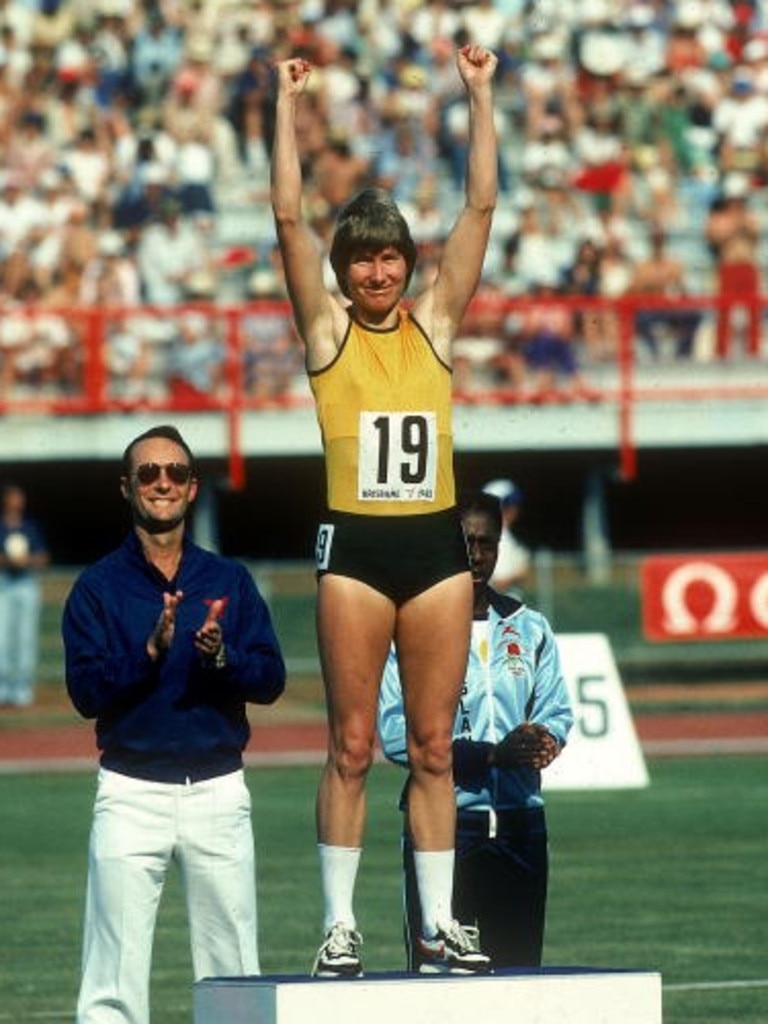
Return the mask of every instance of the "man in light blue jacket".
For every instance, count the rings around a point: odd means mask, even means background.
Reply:
[[[573,722],[573,714],[553,632],[546,618],[511,596],[499,594],[487,584],[496,562],[502,527],[500,504],[495,496],[480,492],[462,502],[461,511],[471,562],[474,587],[474,622],[466,679],[455,722],[453,748],[457,809],[456,857],[454,890],[455,912],[462,925],[479,928],[484,949],[495,968],[541,965],[548,877],[547,833],[540,771],[553,761],[564,745]],[[379,731],[384,753],[392,761],[408,767],[408,748],[401,685],[394,651],[386,664],[379,706]],[[401,803],[405,816],[403,851],[405,899],[405,939],[409,970],[425,970],[412,939],[420,934],[419,905],[407,819],[407,781]]]

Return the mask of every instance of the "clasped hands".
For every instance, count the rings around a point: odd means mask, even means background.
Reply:
[[[493,748],[489,762],[496,767],[509,768],[524,765],[539,770],[548,766],[560,754],[560,745],[544,726],[534,723],[526,722],[513,729],[500,741]]]

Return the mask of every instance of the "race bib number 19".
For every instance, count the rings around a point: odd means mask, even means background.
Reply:
[[[362,501],[435,501],[437,457],[437,429],[435,412],[373,412],[365,411],[360,413],[358,491],[358,499]]]

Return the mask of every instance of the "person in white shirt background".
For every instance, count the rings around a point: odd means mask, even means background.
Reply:
[[[531,564],[531,550],[519,540],[515,533],[515,524],[519,516],[524,499],[524,493],[521,487],[509,479],[494,479],[485,484],[481,490],[498,498],[501,504],[503,528],[499,544],[498,557],[494,571],[489,581],[493,588],[501,592],[516,592],[524,583],[529,575]]]

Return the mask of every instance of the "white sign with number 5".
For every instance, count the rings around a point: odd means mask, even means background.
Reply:
[[[574,724],[566,746],[561,754],[542,774],[543,789],[606,789],[643,788],[650,782],[643,754],[608,637],[603,634],[558,634],[557,642],[574,712]]]

